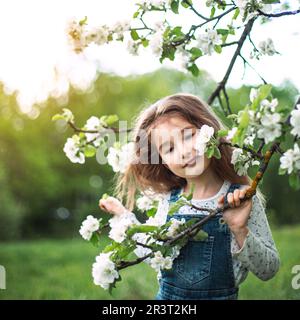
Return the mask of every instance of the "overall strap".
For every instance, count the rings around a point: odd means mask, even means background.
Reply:
[[[229,193],[233,193],[235,189],[239,189],[241,185],[237,183],[234,184],[233,182],[228,189],[225,196],[224,203],[225,204],[229,203],[228,202],[227,197]]]
[[[181,191],[181,188],[180,187],[172,189],[169,200],[168,199],[169,203],[171,202],[174,202],[178,200],[180,191]]]
[[[181,188],[180,187],[172,189],[169,200],[169,202],[176,202],[174,201],[178,200],[179,194],[181,190]],[[241,185],[237,183],[231,183],[231,184],[228,189],[225,196],[224,203],[227,204],[227,197],[228,193],[233,193],[235,189],[239,189]]]

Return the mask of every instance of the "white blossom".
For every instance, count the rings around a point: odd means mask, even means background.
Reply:
[[[159,31],[163,31],[165,28],[165,19],[158,19],[153,22],[151,23],[153,23],[152,28],[154,30],[157,32]]]
[[[149,3],[153,6],[157,7],[161,7],[165,5],[167,5],[172,1],[168,0],[149,0]]]
[[[121,148],[110,147],[109,150],[107,157],[108,162],[112,167],[114,172],[125,172],[125,171],[129,164],[133,162],[134,160],[134,144],[133,142],[129,142],[121,147]]]
[[[254,142],[256,136],[255,133],[251,135],[247,135],[244,140],[244,144],[247,145],[253,146]]]
[[[280,114],[278,113],[270,114],[272,113],[266,113],[261,117],[261,121],[262,127],[258,129],[258,130],[257,134],[259,138],[264,138],[266,144],[267,143],[272,142],[276,138],[281,136],[281,124],[279,123],[280,119]]]
[[[110,285],[111,284],[117,279],[119,278],[119,274],[117,270],[116,269],[115,263],[110,259],[112,252],[107,252],[109,253],[102,253],[96,257],[96,261],[97,262],[93,263],[92,270],[92,274],[95,285],[98,285],[105,289],[108,289]]]
[[[98,45],[102,45],[106,43],[108,43],[108,37],[110,33],[109,27],[105,25],[101,26],[95,27],[93,27],[89,30],[87,30],[85,34],[86,42],[89,43],[94,43]]]
[[[74,120],[74,116],[72,112],[70,112],[72,111],[66,108],[63,108],[63,112],[62,115],[67,122],[70,122],[68,121],[73,122]]]
[[[198,131],[197,138],[196,136],[195,148],[197,151],[199,155],[203,155],[205,151],[206,145],[210,140],[212,137],[214,133],[214,128],[207,125],[202,125],[201,129],[199,130]]]
[[[115,241],[120,243],[123,242],[126,237],[126,233],[127,229],[133,225],[138,223],[138,221],[133,213],[129,211],[126,211],[126,212],[120,215],[114,215],[109,221],[109,225],[111,229],[109,233],[109,237]]]
[[[123,38],[124,32],[130,30],[130,21],[126,19],[124,20],[115,22],[115,24],[111,27],[111,31],[116,35],[116,40],[119,40]]]
[[[212,29],[207,29],[205,33],[204,34],[200,34],[197,39],[198,45],[200,47],[204,54],[206,54],[211,55],[214,51],[214,46],[216,45],[220,45],[222,42],[220,35],[218,35],[217,31],[216,31]]]
[[[246,13],[247,15],[247,19],[246,17],[245,23],[246,23],[252,18],[256,15],[258,14],[257,9],[259,9],[266,13],[270,12],[272,9],[272,5],[270,4],[266,4],[261,0],[257,0],[254,2],[250,0],[236,0],[234,1],[236,5],[240,10],[240,13],[243,18]]]
[[[299,147],[297,143],[294,144],[294,149],[288,149],[280,158],[280,168],[287,170],[288,174],[291,174],[294,169],[299,171],[300,167],[300,151]]]
[[[68,38],[75,51],[80,52],[87,46],[87,42],[86,37],[84,34],[84,26],[79,24],[75,19],[72,19],[67,22],[66,31],[67,36],[68,34]]]
[[[176,56],[176,57],[178,64],[178,69],[183,72],[187,72],[187,68],[188,68],[191,56],[191,54],[185,50],[184,49],[180,50],[177,49]]]
[[[96,130],[100,132],[100,131],[105,129],[102,125],[100,119],[94,116],[91,116],[87,121],[85,127],[86,130]],[[93,140],[94,140],[93,143],[96,147],[100,145],[101,138],[99,137],[99,133],[85,133],[85,135],[88,143],[89,142]]]
[[[255,166],[253,165],[258,165],[260,164],[258,160],[251,159],[251,155],[250,152],[246,152],[246,155],[243,150],[244,149],[239,148],[235,148],[232,153],[231,163],[233,164],[236,170],[237,174],[241,176],[246,175],[247,175],[250,165]]]
[[[292,133],[295,137],[296,136],[300,137],[300,105],[299,103],[296,107],[296,109],[291,112],[291,115],[290,122],[293,128],[291,131],[291,135]]]
[[[182,225],[185,223],[185,219],[183,218],[180,220],[173,218],[171,218],[170,221],[171,221],[171,225],[168,228],[168,230],[166,234],[169,237],[173,237],[177,234],[180,227]]]
[[[146,196],[142,196],[137,199],[136,204],[139,210],[144,211],[146,211],[152,208],[153,208],[153,200]]]
[[[273,41],[271,38],[268,38],[267,40],[259,42],[258,46],[259,46],[260,49],[262,54],[267,55],[273,56],[276,52]]]
[[[129,39],[127,42],[127,49],[130,54],[134,55],[138,55],[139,45],[140,44],[136,41],[131,40],[133,39]]]
[[[70,161],[74,163],[78,163],[83,164],[85,161],[85,157],[83,153],[83,152],[80,151],[80,140],[79,136],[75,135],[73,135],[72,138],[68,138],[64,146],[63,150]]]
[[[156,251],[153,258],[151,258],[150,264],[152,268],[154,268],[157,272],[161,269],[171,269],[172,267],[173,261],[171,257],[163,257],[161,251]]]
[[[92,236],[93,232],[97,231],[99,229],[99,225],[100,225],[99,221],[103,220],[102,219],[101,217],[99,220],[93,217],[92,215],[89,215],[82,223],[81,227],[79,231],[79,232],[84,239],[86,240],[90,240]]]
[[[162,57],[161,56],[163,49],[163,31],[157,31],[152,36],[149,41],[149,46],[151,49],[154,55],[158,57]]]
[[[236,127],[232,127],[234,128],[230,129],[226,137],[227,140],[231,141],[236,133],[238,128]]]
[[[250,93],[250,101],[253,102],[258,96],[258,90],[254,88],[251,88]]]
[[[204,126],[203,124],[200,130],[200,139],[201,139],[203,143],[205,143],[209,142],[209,141],[213,135],[214,133],[214,128],[205,124]]]
[[[265,99],[260,102],[260,105],[262,109],[262,111],[267,112],[269,112],[274,113],[278,104],[278,99],[276,99],[278,98],[272,99],[271,103],[269,100]]]

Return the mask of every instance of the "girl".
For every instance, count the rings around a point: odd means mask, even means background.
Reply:
[[[175,201],[181,193],[189,193],[193,183],[195,187],[192,202],[195,206],[215,209],[228,201],[230,208],[210,219],[202,228],[209,234],[206,240],[198,241],[190,238],[186,245],[181,248],[179,256],[173,260],[172,269],[162,270],[158,273],[159,289],[155,299],[238,299],[238,287],[250,271],[263,281],[273,277],[279,269],[279,257],[265,213],[265,200],[259,188],[252,198],[241,203],[240,199],[244,197],[252,179],[248,176],[238,176],[231,162],[233,148],[225,145],[220,146],[221,159],[199,156],[196,147],[196,133],[205,125],[214,128],[214,134],[225,127],[207,104],[195,95],[180,93],[163,98],[142,111],[135,124],[133,134],[136,155],[147,161],[131,163],[125,172],[118,177],[115,196],[99,202],[100,208],[114,214],[121,214],[133,210],[136,191],[140,190],[146,194],[150,190],[161,197],[155,217],[161,224],[169,220],[168,209],[171,202]],[[203,218],[208,211],[199,211],[187,206],[183,206],[171,217],[178,219]],[[149,252],[147,248],[137,247],[136,254],[141,256]],[[118,199],[126,201],[126,210]],[[153,164],[155,155],[159,161]]]

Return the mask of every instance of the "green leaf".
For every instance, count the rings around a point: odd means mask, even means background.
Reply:
[[[181,3],[181,5],[185,8],[189,8],[190,6],[190,2],[192,1],[188,0],[182,0]]]
[[[114,123],[119,120],[118,116],[114,114],[115,115],[106,115],[101,117],[100,120],[100,121],[108,126],[112,125]]]
[[[239,128],[245,129],[244,128],[248,127],[248,125],[250,120],[249,111],[248,113],[248,108],[245,108],[242,112],[242,114],[239,120]]]
[[[210,18],[213,18],[216,10],[215,7],[212,7],[210,15]]]
[[[228,35],[229,31],[230,30],[224,29],[218,29],[216,30],[218,34],[224,35]]]
[[[65,117],[63,115],[59,114],[56,114],[52,117],[52,121],[61,120],[65,120]]]
[[[85,24],[87,24],[87,21],[88,19],[86,15],[82,20],[79,21],[79,25],[82,26]]]
[[[229,119],[235,119],[239,116],[236,114],[230,114],[226,117]]]
[[[278,173],[280,175],[284,175],[286,173],[286,169],[284,169],[280,167],[279,166]]]
[[[200,241],[206,240],[208,237],[208,233],[203,230],[200,229],[197,233],[193,238],[193,240]]]
[[[157,208],[154,207],[146,211],[146,215],[149,217],[152,217],[156,214]]]
[[[95,147],[94,147],[91,145],[86,145],[84,149],[84,155],[87,157],[93,157],[95,155],[96,151]]]
[[[133,18],[137,18],[139,14],[139,11],[137,11],[133,14]]]
[[[142,45],[145,47],[147,47],[149,44],[149,40],[148,40],[144,38],[140,41],[142,41]]]
[[[96,247],[98,247],[100,242],[100,235],[96,232],[95,231],[92,235],[91,239],[90,240],[91,243]]]
[[[129,228],[126,232],[127,235],[131,237],[133,235],[136,233],[144,233],[151,232],[157,230],[158,227],[157,226],[145,225],[133,225],[133,226]]]
[[[193,65],[187,67],[187,69],[191,72],[193,76],[197,77],[199,74],[199,69],[195,63],[191,64]]]
[[[180,13],[178,12],[179,4],[179,0],[175,0],[171,2],[171,10],[176,14]]]
[[[214,48],[215,51],[220,54],[222,51],[222,47],[219,45],[215,45]]]
[[[101,199],[106,199],[110,196],[106,193],[103,194]]]
[[[268,97],[271,92],[272,86],[273,85],[267,84],[265,85],[260,86],[259,91],[259,100],[262,100]]]
[[[240,12],[240,10],[238,7],[235,11],[232,19],[234,20],[237,19],[238,16]]]
[[[220,159],[221,159],[221,154],[219,148],[216,146],[214,149],[214,154],[213,154],[215,158]]]
[[[192,56],[192,60],[195,60],[204,54],[202,52],[199,48],[196,47],[194,47],[190,49],[189,52],[190,52]]]
[[[131,38],[135,41],[139,39],[140,38],[136,30],[131,30],[130,35],[131,33]]]
[[[300,189],[300,181],[299,174],[293,172],[289,177],[289,183],[292,188],[296,191]]]
[[[209,146],[206,151],[205,153],[209,159],[210,158],[214,155],[214,146]]]
[[[185,34],[181,31],[182,27],[183,26],[178,26],[174,27],[170,32],[170,35],[181,36]]]
[[[169,208],[168,214],[172,215],[177,212],[180,208],[181,207],[186,204],[186,200],[184,199],[180,199],[175,202],[172,202]]]
[[[222,129],[217,132],[217,137],[222,137],[227,136],[228,132],[228,130],[224,129]]]
[[[192,184],[190,193],[185,197],[186,199],[186,200],[190,201],[192,199],[195,188],[195,183],[193,182]]]
[[[113,242],[106,246],[102,251],[102,253],[107,253],[116,249],[119,247],[119,243],[114,241]]]
[[[266,4],[269,4],[280,3],[280,0],[263,0],[262,2]]]

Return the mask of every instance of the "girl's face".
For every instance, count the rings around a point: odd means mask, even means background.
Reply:
[[[178,116],[163,117],[157,120],[153,127],[151,129],[151,135],[152,143],[154,143],[164,163],[174,174],[183,178],[190,178],[199,176],[207,169],[210,163],[211,159],[207,158],[205,155],[199,156],[195,148],[197,134],[199,129],[184,119]]]

